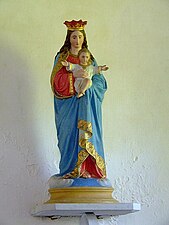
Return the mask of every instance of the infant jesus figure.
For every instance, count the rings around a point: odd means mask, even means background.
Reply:
[[[61,62],[63,66],[65,66],[67,71],[68,71],[72,72],[75,78],[74,86],[77,93],[77,98],[78,98],[82,97],[85,93],[86,90],[92,86],[92,76],[96,74],[98,74],[99,75],[101,71],[105,71],[109,69],[108,68],[106,65],[100,66],[94,66],[92,65],[91,54],[88,49],[84,48],[80,50],[78,54],[79,60],[79,64],[73,64],[65,60]],[[82,77],[76,77],[75,75],[77,70],[78,71],[81,70],[82,70],[84,74]]]

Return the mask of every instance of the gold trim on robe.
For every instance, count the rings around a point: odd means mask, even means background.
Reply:
[[[73,74],[71,73],[70,72],[68,76],[70,87],[69,86],[70,96],[64,96],[60,94],[55,90],[54,89],[54,78],[56,74],[63,66],[61,62],[62,61],[66,60],[67,59],[69,55],[69,51],[65,52],[67,53],[64,52],[60,53],[60,55],[56,64],[53,68],[51,75],[50,81],[52,90],[55,96],[60,99],[67,98],[69,98],[73,96],[74,95],[73,84]]]
[[[73,80],[72,73],[69,73],[69,77],[68,75],[69,80],[70,88],[69,86],[69,91],[72,96],[74,92],[73,87]]]
[[[103,158],[98,154],[93,144],[87,140],[92,137],[92,126],[91,122],[88,122],[84,120],[80,120],[78,121],[79,135],[79,145],[82,149],[78,154],[78,159],[76,165],[74,169],[71,173],[65,175],[64,178],[75,178],[80,177],[80,169],[82,164],[90,154],[95,160],[98,167],[102,172],[103,174],[103,178],[107,177],[106,176],[106,171],[105,162]]]

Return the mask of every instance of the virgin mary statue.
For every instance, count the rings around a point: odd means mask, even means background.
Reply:
[[[106,171],[102,135],[102,103],[107,86],[105,78],[102,74],[95,74],[92,78],[92,86],[88,89],[83,97],[77,99],[77,94],[75,91],[74,85],[75,77],[81,78],[88,75],[82,69],[73,74],[65,69],[61,62],[65,60],[74,64],[79,64],[78,52],[83,48],[88,48],[86,36],[84,28],[88,21],[77,21],[73,20],[64,22],[67,28],[67,34],[65,42],[55,57],[53,69],[51,76],[51,85],[54,95],[54,99],[55,121],[57,130],[58,146],[61,157],[59,165],[60,172],[57,176],[67,179],[84,178],[95,178],[100,179],[106,178]],[[97,64],[94,57],[91,55],[92,64],[96,66]]]
[[[53,176],[49,179],[49,192],[51,196],[50,200],[46,203],[83,203],[118,202],[111,197],[113,189],[110,183],[106,177],[106,170],[102,137],[102,103],[107,87],[106,80],[102,74],[95,74],[92,78],[92,85],[85,93],[82,97],[78,98],[74,86],[75,78],[84,78],[88,76],[87,72],[83,69],[76,70],[73,74],[62,65],[62,61],[67,61],[73,64],[79,64],[78,52],[83,48],[88,49],[86,36],[84,28],[88,21],[77,21],[73,20],[64,22],[67,28],[67,34],[65,42],[55,57],[53,69],[51,76],[51,85],[54,95],[54,99],[55,121],[57,130],[58,146],[61,156],[59,165],[60,173]],[[92,65],[97,66],[95,59],[91,54]]]

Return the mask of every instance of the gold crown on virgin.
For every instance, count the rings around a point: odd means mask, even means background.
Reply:
[[[70,31],[77,30],[84,30],[84,28],[87,23],[87,21],[78,20],[80,21],[71,20],[73,21],[66,21],[63,23],[67,26],[68,30],[72,30]]]

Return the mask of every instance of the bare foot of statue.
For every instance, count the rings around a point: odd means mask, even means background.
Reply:
[[[79,94],[78,92],[77,98],[79,98],[83,96],[84,94],[85,93],[81,92]]]

